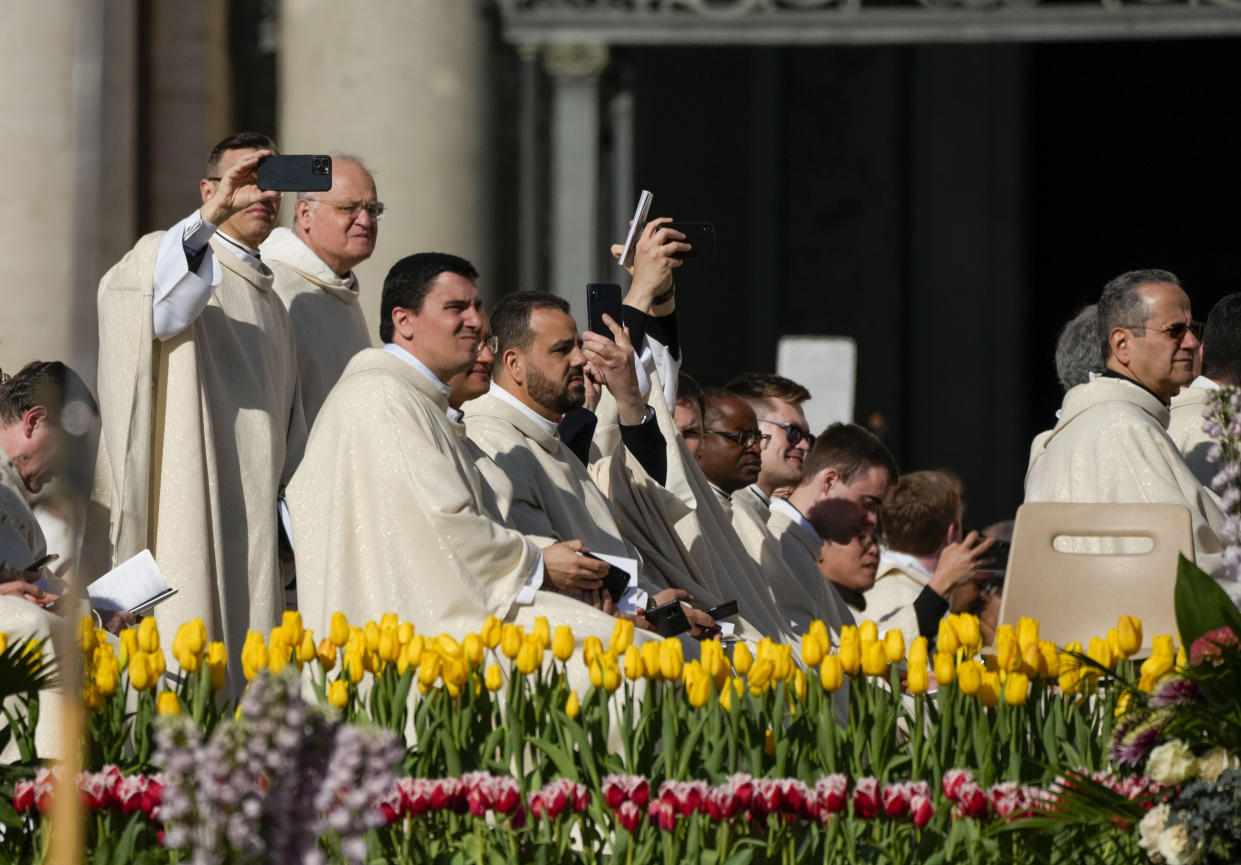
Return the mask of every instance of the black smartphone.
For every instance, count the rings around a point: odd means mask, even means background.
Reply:
[[[622,569],[610,564],[609,569],[603,579],[603,588],[607,590],[614,604],[618,604],[628,588],[630,580],[630,575]],[[584,553],[586,557],[599,560],[595,555]]]
[[[985,558],[977,570],[1002,576],[1006,573],[1011,544],[1009,541],[995,540],[984,554]]]
[[[622,297],[620,285],[615,284],[588,283],[587,288],[587,308],[588,330],[600,336],[611,339],[612,331],[603,320],[603,315],[608,314],[618,326],[622,326]]]
[[[726,618],[737,615],[739,608],[737,600],[731,600],[720,604],[707,610],[707,614],[717,621]]]
[[[27,571],[37,571],[59,559],[59,554],[51,553],[33,562],[24,569]]]
[[[679,601],[672,601],[664,605],[655,607],[646,611],[645,616],[657,633],[664,637],[676,636],[691,630],[691,625]]]
[[[685,241],[692,246],[691,252],[675,254],[677,258],[688,260],[713,260],[716,256],[717,247],[715,226],[708,222],[674,222],[661,226],[682,232],[685,236]]]
[[[332,185],[332,158],[326,155],[274,155],[263,158],[259,163],[257,169],[257,186],[263,190],[296,191],[328,191]]]

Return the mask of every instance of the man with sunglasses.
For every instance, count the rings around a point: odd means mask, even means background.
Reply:
[[[1104,367],[1103,374],[1066,392],[1057,426],[1035,440],[1026,480],[1026,500],[1093,503],[1170,503],[1187,505],[1191,514],[1195,554],[1199,565],[1210,572],[1221,565],[1221,544],[1217,533],[1223,517],[1211,495],[1188,468],[1168,433],[1169,403],[1182,387],[1194,381],[1201,326],[1192,320],[1190,300],[1173,274],[1162,270],[1140,270],[1121,274],[1106,285],[1098,305],[1098,335]],[[1104,549],[1099,539],[1080,539],[1081,553]]]
[[[725,386],[728,390],[745,400],[755,412],[761,431],[770,434],[769,444],[763,449],[761,469],[757,480],[738,497],[738,503],[753,509],[763,524],[769,518],[771,497],[778,490],[789,490],[801,480],[804,458],[815,440],[800,404],[810,399],[810,393],[805,387],[785,377],[768,373],[750,373],[735,378]]]
[[[379,222],[384,215],[384,204],[379,201],[372,175],[355,157],[333,156],[331,188],[325,192],[300,192],[297,197],[293,229],[275,228],[260,249],[275,275],[274,289],[289,313],[297,348],[297,361],[306,426],[310,428],[324,399],[354,354],[372,344],[359,300],[360,290],[354,269],[374,253]]]

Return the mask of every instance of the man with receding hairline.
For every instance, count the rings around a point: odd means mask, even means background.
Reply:
[[[815,440],[801,406],[810,399],[810,393],[805,387],[785,377],[768,373],[750,373],[735,378],[726,385],[726,389],[745,400],[753,410],[762,431],[770,436],[762,451],[762,461],[759,476],[738,499],[738,504],[753,508],[763,523],[769,518],[771,497],[777,490],[791,488],[801,479],[804,457]]]

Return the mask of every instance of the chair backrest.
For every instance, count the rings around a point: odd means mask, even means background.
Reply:
[[[1040,620],[1040,636],[1061,645],[1076,639],[1085,643],[1092,636],[1104,637],[1122,613],[1138,617],[1143,623],[1143,649],[1148,651],[1156,634],[1177,634],[1174,599],[1178,554],[1194,559],[1190,509],[1176,504],[1089,504],[1044,502],[1023,504],[1017,512],[998,621],[1015,625],[1022,615]],[[1133,553],[1136,543],[1125,540],[1107,542],[1106,538],[1149,538],[1150,550]],[[1065,546],[1078,550],[1073,552],[1057,550],[1054,542],[1059,535],[1071,539]]]

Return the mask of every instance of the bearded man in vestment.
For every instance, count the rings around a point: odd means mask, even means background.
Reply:
[[[1067,391],[1056,427],[1036,440],[1026,478],[1026,501],[1101,503],[1168,503],[1185,505],[1190,509],[1195,556],[1199,565],[1212,574],[1220,570],[1222,549],[1217,532],[1223,517],[1212,495],[1191,472],[1168,433],[1170,399],[1194,380],[1200,329],[1192,319],[1190,300],[1173,274],[1159,269],[1124,273],[1107,284],[1098,305],[1099,342],[1106,357],[1102,376]],[[1084,549],[1085,540],[1074,544]]]
[[[289,494],[299,572],[299,606],[309,627],[324,630],[337,610],[357,624],[395,611],[426,634],[446,632],[459,637],[480,627],[488,614],[531,627],[537,615],[573,628],[577,636],[609,637],[615,619],[565,594],[597,589],[602,581],[597,567],[578,553],[582,541],[574,539],[545,546],[500,522],[491,507],[457,412],[449,406],[453,381],[476,365],[486,323],[476,285],[477,271],[464,259],[440,253],[422,253],[404,258],[392,267],[384,283],[380,333],[385,348],[364,350],[352,360],[324,403]]]
[[[376,244],[378,224],[385,210],[370,172],[355,158],[337,155],[332,162],[332,187],[326,192],[299,192],[293,229],[275,228],[260,249],[275,276],[274,289],[289,313],[297,348],[298,371],[306,426],[309,430],[324,399],[354,354],[372,344],[359,300],[359,283],[353,269],[372,255]]]
[[[201,617],[212,640],[223,640],[228,647],[230,679],[235,687],[241,685],[240,651],[248,629],[265,632],[279,623],[284,604],[277,559],[277,499],[304,447],[305,429],[297,380],[296,351],[288,314],[273,290],[273,273],[261,260],[257,249],[275,225],[281,192],[257,188],[257,164],[275,149],[269,138],[255,133],[239,133],[222,140],[211,152],[200,187],[201,207],[168,231],[147,235],[101,279],[98,298],[100,325],[99,390],[103,430],[96,479],[96,498],[109,512],[112,566],[148,547],[177,594],[155,609],[156,620],[169,636],[182,622]]]

